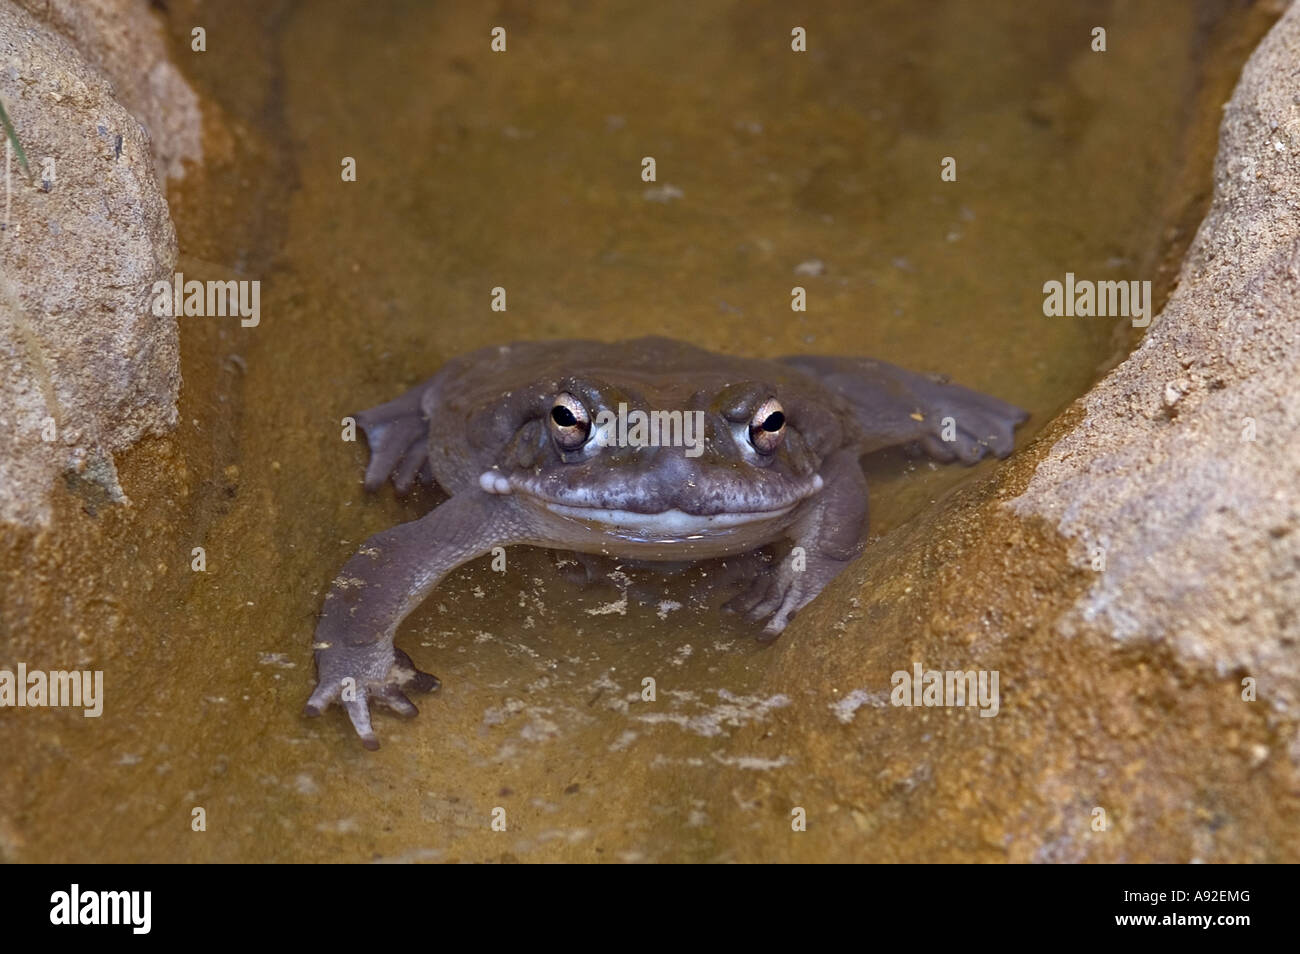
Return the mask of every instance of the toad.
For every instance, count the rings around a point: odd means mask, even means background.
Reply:
[[[662,337],[616,342],[552,340],[485,348],[451,361],[431,378],[394,400],[355,415],[371,447],[364,488],[376,492],[389,478],[400,495],[419,483],[439,485],[450,497],[421,518],[368,538],[332,581],[313,641],[319,681],[305,708],[312,716],[339,701],[366,748],[378,748],[369,707],[376,702],[404,716],[418,714],[407,691],[431,691],[440,684],[393,644],[398,627],[452,569],[501,547],[523,544],[636,561],[680,563],[736,555],[776,544],[781,556],[726,605],[761,626],[760,640],[770,640],[862,551],[867,529],[867,488],[860,459],[875,450],[911,444],[938,461],[973,464],[987,455],[1006,457],[1013,448],[1015,428],[1029,415],[1002,400],[873,359],[835,356],[795,356],[764,360],[718,354]]]

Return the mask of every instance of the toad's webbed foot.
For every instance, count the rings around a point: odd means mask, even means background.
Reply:
[[[428,458],[428,423],[421,406],[424,395],[432,383],[430,379],[391,401],[355,414],[355,419],[366,435],[371,455],[365,476],[365,488],[370,491],[378,490],[390,476],[399,495],[407,494],[416,480],[428,486],[433,483],[432,468]]]
[[[1016,426],[1028,418],[1028,413],[998,399],[959,386],[926,379],[925,387],[918,389],[918,395],[927,403],[920,424],[923,432],[916,438],[922,449],[936,460],[943,462],[959,461],[970,466],[990,454],[1000,458],[1006,458],[1014,448],[1014,431]]]
[[[418,715],[418,710],[403,690],[426,693],[436,690],[440,684],[436,676],[417,669],[405,652],[392,646],[385,651],[384,644],[374,643],[367,645],[335,647],[318,645],[316,656],[318,667],[318,684],[303,710],[307,716],[319,716],[335,701],[343,706],[364,746],[372,751],[380,746],[371,726],[369,704],[373,701],[384,705],[399,715],[410,718]]]
[[[764,643],[774,640],[786,627],[795,614],[815,598],[827,584],[843,570],[849,561],[836,559],[816,552],[810,552],[803,555],[789,554],[767,572],[754,578],[749,588],[726,603],[723,609],[744,615],[751,623],[766,622],[757,640]]]

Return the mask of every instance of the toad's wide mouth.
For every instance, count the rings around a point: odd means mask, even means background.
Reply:
[[[481,473],[477,483],[490,494],[520,494],[555,515],[583,521],[604,528],[673,535],[714,533],[742,526],[780,519],[822,489],[824,483],[820,474],[814,474],[775,499],[754,499],[756,495],[734,491],[730,494],[700,494],[703,507],[683,509],[673,495],[625,493],[615,494],[585,493],[581,490],[558,494],[548,486],[544,491],[532,476],[508,476],[495,470]]]
[[[680,538],[693,535],[705,535],[739,526],[779,519],[792,511],[797,504],[791,504],[781,508],[763,511],[709,514],[691,514],[676,508],[654,513],[642,513],[626,510],[566,505],[545,501],[543,507],[556,515],[598,524],[611,529]]]
[[[544,491],[532,475],[506,475],[494,469],[481,473],[479,483],[484,492],[503,495],[518,493],[546,512],[602,531],[628,535],[638,539],[679,540],[728,535],[740,528],[779,521],[825,486],[822,477],[815,474],[796,485],[795,492],[767,502],[742,494],[703,496],[712,505],[696,511],[683,509],[670,497],[647,494],[640,497],[635,492],[612,495],[578,491],[558,494],[549,487]]]

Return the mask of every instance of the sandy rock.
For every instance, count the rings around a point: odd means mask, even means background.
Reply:
[[[1178,288],[1135,352],[1081,400],[1085,419],[1054,446],[1013,508],[1022,515],[1043,515],[1076,545],[1072,557],[1080,567],[1105,566],[1057,626],[1067,636],[1084,627],[1109,633],[1119,643],[1164,643],[1183,659],[1224,674],[1239,672],[1260,676],[1260,699],[1294,715],[1300,700],[1300,383],[1300,81],[1300,8],[1293,6],[1253,54],[1224,115],[1216,164],[1214,202],[1182,267]]]
[[[90,64],[99,69],[113,84],[116,99],[142,123],[150,134],[159,179],[183,178],[185,160],[200,161],[202,154],[202,118],[197,96],[169,56],[161,24],[150,10],[148,0],[15,0],[36,17],[56,29],[74,44]]]
[[[151,283],[173,274],[178,249],[166,202],[156,180],[148,135],[138,121],[114,99],[111,85],[67,40],[7,0],[0,0],[0,95],[22,141],[33,172],[30,181],[14,159],[10,164],[8,228],[0,233],[0,434],[0,521],[30,525],[48,523],[47,495],[57,475],[66,471],[89,504],[121,498],[111,455],[148,433],[173,427],[180,379],[175,319],[150,314]]]

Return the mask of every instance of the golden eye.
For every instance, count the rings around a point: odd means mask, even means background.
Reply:
[[[770,398],[761,404],[751,419],[749,427],[750,442],[760,454],[772,454],[782,442],[786,420],[782,405],[774,398]]]
[[[581,402],[571,394],[564,392],[556,396],[547,419],[550,431],[560,448],[567,451],[576,450],[587,441],[591,425],[589,414]]]

